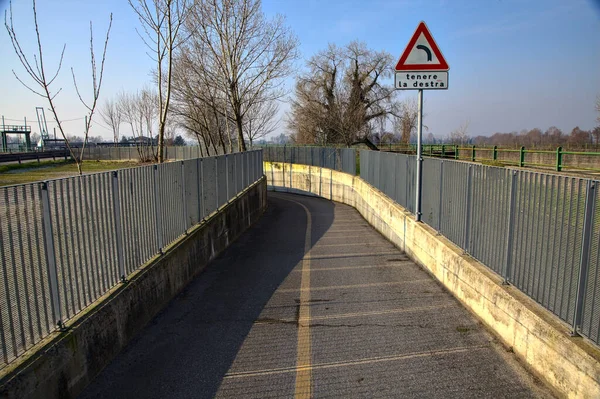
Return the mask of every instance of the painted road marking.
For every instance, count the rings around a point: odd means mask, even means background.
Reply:
[[[454,307],[454,304],[444,304],[442,305],[435,305],[420,307],[396,309],[390,309],[378,311],[371,311],[325,315],[321,316],[311,316],[311,320],[312,322],[316,321],[347,318],[364,317],[395,314],[408,313],[420,311],[436,310]],[[296,320],[292,318],[286,318],[284,319],[280,319],[265,321],[258,321],[253,324],[255,325],[270,325],[276,323],[292,323]]]
[[[489,349],[490,345],[477,345],[468,347],[461,347],[431,351],[416,352],[405,354],[394,355],[366,358],[348,361],[343,361],[327,363],[322,363],[304,367],[312,370],[316,370],[372,364],[377,363],[398,361],[424,357],[455,354],[460,353],[485,349]],[[255,377],[280,374],[284,374],[294,372],[298,372],[299,367],[288,367],[286,368],[277,368],[243,372],[229,373],[224,376],[224,379],[243,378]]]
[[[348,285],[325,286],[317,287],[313,287],[309,289],[312,291],[321,291],[337,289],[348,289],[361,288],[374,287],[393,286],[407,284],[427,282],[433,282],[430,278],[426,279],[420,279],[408,281],[392,282],[371,283]],[[280,289],[276,290],[274,294],[283,293],[287,293],[296,292],[300,289],[296,288],[289,288],[287,289]]]
[[[295,399],[307,399],[312,397],[312,352],[310,330],[311,315],[310,314],[310,276],[311,262],[310,251],[312,243],[311,233],[312,227],[312,216],[309,210],[306,206],[299,202],[284,198],[280,198],[288,201],[293,202],[302,207],[305,211],[307,219],[307,223],[305,236],[304,255],[302,261],[301,272],[300,297],[298,323],[296,372],[295,387]],[[298,291],[297,288],[292,291]]]
[[[375,252],[353,253],[340,254],[328,255],[319,255],[309,257],[313,260],[316,259],[331,259],[340,258],[363,257],[370,257],[385,256],[389,256],[394,255],[399,256],[399,251],[395,250],[390,252]]]
[[[337,270],[355,270],[357,271],[365,269],[387,268],[391,267],[392,268],[398,268],[408,266],[415,264],[411,261],[396,261],[393,263],[377,265],[364,265],[344,267],[331,267],[327,268],[327,267],[315,269],[315,268],[311,269],[311,272],[336,271]],[[292,270],[292,272],[301,272],[296,270]]]

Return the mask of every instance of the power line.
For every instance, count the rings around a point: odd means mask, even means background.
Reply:
[[[98,126],[103,128],[112,132],[112,129],[109,128],[99,123],[94,120],[92,120],[92,123],[98,125]]]
[[[80,117],[82,118],[78,118],[63,120],[61,120],[61,123],[76,121],[84,120],[86,118],[84,117]],[[24,121],[24,119],[18,119],[4,118],[5,121],[18,122]],[[27,119],[28,122],[34,122],[39,123],[39,120],[35,119]],[[52,123],[56,124],[56,121],[52,120],[50,120],[46,122],[48,123]]]

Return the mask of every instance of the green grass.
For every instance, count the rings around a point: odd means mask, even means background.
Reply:
[[[0,186],[22,184],[52,179],[74,176],[78,174],[77,167],[75,163],[71,161],[45,161],[40,163],[34,162],[16,164],[0,165]],[[83,161],[82,170],[84,174],[100,172],[137,166],[140,165],[136,162],[130,161]]]

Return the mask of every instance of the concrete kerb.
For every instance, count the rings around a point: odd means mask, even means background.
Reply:
[[[0,371],[0,398],[74,398],[164,306],[174,297],[213,259],[260,217],[266,208],[266,178],[263,177],[182,237],[164,250],[164,255],[155,257],[130,276],[127,283],[118,285],[66,324],[68,331],[54,333],[28,351],[16,361]]]
[[[414,216],[381,192],[358,177],[313,166],[284,164],[267,162],[264,167],[268,178],[268,189],[320,196],[355,207],[370,224],[439,280],[468,309],[487,325],[503,343],[519,357],[529,369],[544,380],[559,393],[567,397],[600,398],[600,350],[586,339],[569,335],[570,327],[514,287],[502,285],[502,278],[471,257],[464,255],[462,250],[427,225],[415,221]],[[332,192],[319,193],[320,186],[332,188]],[[278,172],[284,169],[291,178],[286,179]]]

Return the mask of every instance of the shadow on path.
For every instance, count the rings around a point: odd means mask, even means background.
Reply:
[[[228,371],[250,330],[274,292],[303,258],[306,227],[306,214],[303,208],[290,200],[303,203],[313,215],[311,236],[314,244],[330,228],[334,215],[334,204],[326,200],[269,192],[267,211],[261,219],[216,259],[165,308],[81,394],[79,398],[126,398],[139,397],[150,398],[213,397],[217,392],[224,376]]]

